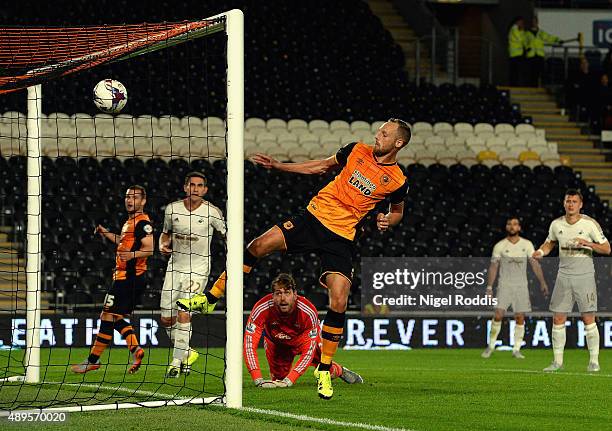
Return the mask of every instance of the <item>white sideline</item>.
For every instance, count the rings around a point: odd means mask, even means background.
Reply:
[[[306,422],[311,422],[329,425],[357,428],[376,431],[415,431],[404,428],[395,428],[358,422],[349,422],[332,420],[332,419],[312,417],[311,416],[294,414],[280,411],[254,408],[252,407],[243,407],[238,410],[286,418]]]

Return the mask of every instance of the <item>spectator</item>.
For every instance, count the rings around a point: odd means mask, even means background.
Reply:
[[[525,83],[524,75],[525,75],[524,67],[525,57],[525,38],[524,21],[523,17],[519,16],[513,20],[512,25],[509,30],[508,37],[509,69],[510,77],[509,81],[511,86],[519,86]]]
[[[558,37],[550,34],[544,31],[539,28],[538,18],[534,16],[531,28],[525,32],[526,58],[529,79],[527,85],[533,87],[539,87],[542,74],[544,69],[545,45],[561,44],[564,42]]]
[[[612,74],[612,47],[608,49],[608,52],[605,57],[603,61],[602,68],[603,66],[603,73],[606,74],[609,78]]]
[[[593,98],[592,125],[596,132],[598,132],[603,129],[608,130],[612,130],[612,89],[609,84],[609,76],[605,73],[600,76],[599,85],[594,93],[592,94]]]
[[[592,96],[596,91],[597,83],[597,79],[591,71],[589,62],[585,57],[581,57],[580,60],[579,68],[575,73],[571,74],[566,85],[567,91],[567,108],[575,112],[578,121],[585,120],[592,108]],[[585,113],[585,116],[581,116],[581,113]]]

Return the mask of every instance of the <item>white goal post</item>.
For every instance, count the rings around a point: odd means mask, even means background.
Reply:
[[[227,106],[226,110],[227,158],[227,270],[225,377],[225,403],[228,408],[242,408],[243,280],[244,186],[244,16],[242,11],[235,9],[203,20],[207,21],[224,18],[227,38]],[[40,377],[41,263],[42,189],[41,151],[42,85],[28,86],[27,97],[27,236],[26,259],[27,286],[26,291],[26,331],[25,376],[13,376],[0,380],[21,381],[30,384],[41,384]],[[201,398],[189,399],[107,404],[106,408],[110,409],[165,405],[200,404],[213,401]],[[179,43],[189,39],[182,35],[124,57],[129,58]],[[84,411],[105,409],[104,404],[66,408],[54,408],[65,411]]]

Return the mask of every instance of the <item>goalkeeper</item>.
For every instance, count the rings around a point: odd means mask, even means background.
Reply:
[[[321,351],[320,329],[317,310],[309,300],[297,294],[296,283],[290,275],[281,273],[272,282],[271,287],[272,293],[265,296],[255,304],[247,322],[244,338],[244,355],[247,367],[256,386],[266,388],[288,387],[293,385],[309,366],[315,367],[319,364]],[[332,378],[338,377],[350,384],[364,382],[360,375],[332,361],[330,372]],[[264,380],[257,356],[257,345],[264,334],[264,346],[270,369],[271,380]],[[300,355],[298,361],[292,366],[296,355]]]

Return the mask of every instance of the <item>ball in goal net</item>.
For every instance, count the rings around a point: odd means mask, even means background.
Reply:
[[[4,105],[0,119],[0,362],[0,410],[28,409],[95,410],[103,408],[219,403],[238,408],[242,401],[242,308],[244,67],[242,12],[235,10],[212,17],[188,22],[65,28],[6,27],[0,30],[0,103]],[[165,207],[184,198],[184,178],[191,171],[204,172],[209,190],[204,199],[220,209],[228,225],[226,238],[207,231],[200,240],[212,242],[207,255],[190,257],[208,264],[202,284],[226,269],[229,283],[225,307],[210,316],[192,316],[189,334],[189,351],[196,350],[200,358],[177,376],[169,376],[167,370],[173,359],[173,341],[161,320],[160,297],[166,274],[172,269],[157,249],[158,236],[164,229]],[[146,280],[143,294],[130,313],[115,318],[111,336],[104,338],[100,316],[120,264],[114,237],[94,235],[94,227],[102,226],[122,239],[122,225],[131,217],[125,191],[137,183],[147,191],[144,212],[149,216],[155,250],[144,266],[126,266]],[[101,114],[92,103],[92,86],[106,78],[119,79],[130,91],[130,101],[119,115]],[[99,359],[100,369],[84,374],[73,373],[70,366],[88,357],[97,340],[109,345]],[[137,345],[145,354],[137,373],[129,373]],[[199,216],[197,223],[208,224],[207,216]],[[187,280],[192,280],[192,271],[186,271]]]

